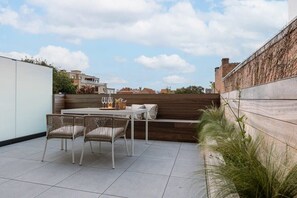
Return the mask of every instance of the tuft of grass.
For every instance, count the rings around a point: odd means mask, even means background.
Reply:
[[[228,121],[225,117],[223,109],[212,107],[211,108],[204,110],[201,118],[201,122],[198,127],[199,139],[205,146],[207,139],[215,140],[217,144],[211,146],[210,148],[220,153],[224,159],[218,166],[214,166],[210,169],[206,171],[218,179],[223,179],[225,182],[219,184],[217,194],[218,197],[226,197],[237,193],[244,198],[282,198],[297,197],[297,165],[291,165],[291,168],[286,167],[282,162],[282,155],[277,153],[273,146],[269,147],[265,144],[263,136],[252,139],[247,135],[243,134],[241,129]],[[265,154],[264,150],[268,151]]]

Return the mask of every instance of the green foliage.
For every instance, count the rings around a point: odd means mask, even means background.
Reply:
[[[226,197],[238,193],[240,197],[249,198],[270,198],[275,197],[279,198],[288,197],[293,197],[297,196],[297,165],[285,166],[289,164],[284,164],[283,155],[277,153],[273,146],[267,146],[264,141],[264,139],[260,137],[253,139],[250,136],[243,132],[242,128],[244,121],[244,117],[237,117],[238,125],[231,123],[225,118],[223,109],[214,107],[211,107],[203,111],[200,125],[198,126],[199,138],[201,142],[211,139],[216,141],[216,144],[209,147],[222,155],[224,160],[218,166],[217,165],[206,171],[219,179],[224,179],[226,182],[219,184],[217,194],[218,197]]]
[[[56,94],[60,92],[63,93],[71,94],[75,94],[76,92],[77,87],[74,85],[73,85],[71,80],[66,72],[62,70],[60,71],[59,71],[55,68],[53,68],[53,93]]]
[[[90,86],[82,86],[81,88],[77,90],[77,94],[94,94],[95,92],[95,88]]]
[[[176,89],[175,94],[203,94],[204,92],[204,88],[200,86],[188,86],[190,87],[185,87],[187,88],[183,87],[178,89]]]
[[[44,66],[51,66],[51,64],[48,64],[46,60],[40,59],[41,58],[37,59],[38,58],[34,59],[32,56],[31,58],[25,57],[26,58],[21,60],[21,61],[30,63]]]

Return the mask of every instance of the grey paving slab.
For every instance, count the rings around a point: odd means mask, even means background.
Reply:
[[[8,179],[0,178],[0,184],[4,183],[10,180]]]
[[[1,157],[0,164],[0,177],[9,178],[15,178],[28,172],[37,168],[44,166],[47,163],[42,163],[39,161],[28,160],[22,159],[11,158]]]
[[[167,186],[163,197],[166,198],[206,198],[207,196],[205,186],[206,184],[204,179],[192,179],[186,178],[170,177],[169,181]]]
[[[53,187],[48,190],[44,192],[35,198],[38,198],[74,198],[98,198],[100,195],[101,194],[86,192],[75,190],[62,188],[54,187]]]
[[[116,170],[111,169],[111,147],[110,143],[102,142],[101,153],[99,153],[98,142],[93,142],[94,153],[92,153],[88,142],[85,146],[85,153],[83,166],[78,166],[78,162],[81,154],[82,138],[78,138],[75,143],[75,149],[76,164],[71,164],[71,144],[68,140],[68,152],[60,150],[61,141],[57,139],[49,141],[45,162],[40,162],[44,147],[45,137],[6,146],[0,148],[0,194],[4,189],[7,197],[36,197],[40,198],[55,197],[102,197],[100,198],[146,197],[161,198],[164,194],[164,197],[202,197],[206,194],[204,176],[204,172],[196,172],[203,167],[203,159],[201,154],[195,144],[189,143],[150,141],[147,145],[144,140],[135,140],[135,156],[131,157],[126,155],[125,144],[123,138],[115,143],[115,160]],[[20,190],[24,189],[28,189],[28,194],[19,194],[15,192],[16,186],[20,186]],[[191,185],[197,186],[196,191],[192,189]],[[129,148],[132,143],[128,140]]]
[[[49,148],[48,147],[44,160],[46,162],[52,162],[58,159],[63,155],[65,154],[65,152],[60,150]],[[27,155],[22,158],[24,159],[33,160],[37,161],[41,161],[43,154],[43,150],[37,153],[35,153],[31,155]]]
[[[104,194],[99,197],[100,198],[128,198],[126,197],[118,196],[104,195]]]
[[[176,158],[178,151],[178,149],[174,148],[169,148],[156,145],[152,145],[140,156],[145,157],[151,157],[156,158],[169,159]]]
[[[199,150],[200,149],[197,143],[181,143],[181,145],[180,149],[183,150]]]
[[[83,166],[86,166],[92,163],[98,159],[98,155],[100,154],[94,153],[90,153],[92,152],[88,149],[87,149],[84,154],[83,162]],[[72,163],[72,157],[71,150],[68,150],[66,153],[64,150],[64,154],[59,156],[56,160],[55,160],[52,162],[59,163],[64,163],[62,164]],[[81,153],[80,149],[79,151],[75,151],[75,164],[79,164]]]
[[[176,160],[171,175],[174,176],[188,178],[196,178],[201,177],[201,174],[204,174],[203,169],[204,171],[204,166],[203,162],[198,161],[194,160]]]
[[[16,158],[21,159],[28,155],[32,155],[32,154],[40,152],[40,149],[38,148],[32,147],[28,147],[19,145],[15,147],[9,147],[9,149],[4,152],[0,152],[0,157],[5,157]]]
[[[194,161],[203,162],[203,159],[202,154],[198,149],[196,150],[185,150],[181,149],[178,154],[177,159],[178,160],[190,160]]]
[[[51,185],[55,185],[76,172],[81,169],[81,167],[75,164],[73,164],[69,162],[64,164],[60,163],[49,163],[44,166],[37,169],[35,169],[17,178],[19,180],[37,183]]]
[[[126,169],[138,158],[134,156],[127,156],[127,154],[115,154],[115,168],[118,169]],[[111,169],[112,167],[112,158],[111,153],[107,154],[102,154],[98,156],[96,161],[95,161],[89,165],[90,167],[103,168]]]
[[[124,171],[125,170],[113,169],[102,169],[96,168],[86,167],[66,179],[58,184],[56,186],[70,188],[72,189],[81,190],[98,193],[102,193],[120,176]]]
[[[161,141],[153,140],[155,141],[151,141],[151,145],[154,146],[159,146],[174,149],[172,148],[179,149],[181,145],[181,143],[177,142],[164,141]]]
[[[0,197],[7,198],[31,198],[36,196],[50,188],[50,186],[36,184],[25,182],[11,180],[9,181],[4,183],[0,185]]]
[[[105,193],[110,195],[114,195],[127,197],[132,198],[161,198],[164,191],[164,189],[168,180],[168,176],[157,175],[140,173],[130,172],[126,172],[118,178],[107,190]]]
[[[128,171],[144,173],[159,174],[163,175],[167,175],[169,176],[173,167],[175,160],[174,158],[170,159],[155,158],[147,157],[140,157],[129,167]]]

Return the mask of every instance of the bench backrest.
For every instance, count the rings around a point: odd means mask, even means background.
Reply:
[[[129,94],[125,95],[119,94],[115,94],[111,97],[118,98],[123,98],[127,100],[127,105],[136,104],[158,104],[158,119],[181,119],[192,120],[199,119],[201,114],[200,109],[204,109],[208,106],[214,105],[219,106],[220,104],[220,96],[217,94]],[[67,109],[72,108],[97,107],[101,107],[101,97],[108,96],[103,94],[92,94],[88,95],[84,94],[76,95],[72,94],[68,94],[64,96],[64,104],[60,95],[55,95],[54,98],[54,113],[59,113],[62,107]]]

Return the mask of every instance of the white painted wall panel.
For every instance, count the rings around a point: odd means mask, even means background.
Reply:
[[[16,68],[15,62],[10,59],[0,57],[0,75],[1,73],[0,82],[0,121],[0,141],[5,141],[3,140],[11,139],[15,137],[15,94],[16,78],[15,74]]]
[[[52,68],[45,67],[27,63],[21,62],[17,62],[17,71],[16,106],[16,137],[20,137],[46,131],[46,114],[51,113],[52,111]]]

